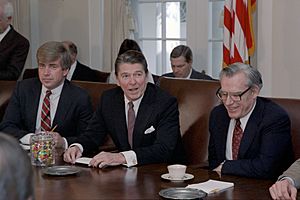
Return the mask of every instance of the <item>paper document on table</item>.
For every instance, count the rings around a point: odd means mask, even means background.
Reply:
[[[92,158],[85,157],[81,157],[81,158],[76,159],[75,163],[84,164],[89,165],[89,164],[92,159]]]
[[[219,181],[215,180],[208,180],[208,181],[196,184],[191,184],[186,187],[189,188],[193,188],[201,190],[207,193],[208,194],[210,194],[218,192],[225,190],[234,186],[234,183],[230,182]]]

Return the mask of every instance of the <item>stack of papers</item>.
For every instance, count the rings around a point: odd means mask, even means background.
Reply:
[[[211,194],[225,190],[234,186],[234,183],[230,182],[219,181],[213,180],[208,180],[208,181],[201,183],[195,184],[191,184],[186,187],[189,188],[193,188],[201,190],[207,193],[207,194]]]

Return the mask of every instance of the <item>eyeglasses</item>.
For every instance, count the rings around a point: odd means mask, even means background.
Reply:
[[[220,87],[216,92],[216,96],[222,101],[225,102],[227,100],[228,96],[230,97],[232,101],[237,101],[235,102],[241,101],[241,97],[251,89],[251,86],[249,86],[246,90],[242,92],[233,93],[223,92]]]

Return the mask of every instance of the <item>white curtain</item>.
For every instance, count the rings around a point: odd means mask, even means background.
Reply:
[[[104,58],[103,62],[105,67],[104,68],[110,71],[114,69],[114,63],[118,53],[119,47],[124,39],[127,38],[134,39],[135,25],[134,17],[133,17],[131,5],[130,0],[110,0],[108,1],[104,1],[104,29],[106,30],[103,37],[104,43],[104,54],[103,58]]]

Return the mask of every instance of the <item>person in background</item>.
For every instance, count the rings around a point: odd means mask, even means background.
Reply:
[[[13,199],[18,200],[29,200],[34,199],[34,188],[33,173],[30,158],[27,154],[21,147],[15,139],[5,134],[0,132],[0,193],[0,199],[3,200]]]
[[[280,176],[279,177],[277,182],[272,185],[269,189],[272,198],[275,199],[296,200],[297,195],[297,191],[300,187],[300,159],[298,159]]]
[[[116,75],[119,87],[104,92],[99,105],[84,134],[77,138],[76,143],[71,145],[64,154],[64,159],[66,162],[75,163],[76,159],[81,157],[83,152],[88,152],[97,151],[99,146],[103,143],[107,134],[111,134],[110,135],[119,152],[119,153],[100,152],[90,161],[90,165],[96,167],[103,167],[123,164],[129,167],[131,166],[148,164],[153,163],[180,163],[185,162],[185,158],[179,126],[179,115],[178,106],[176,98],[171,96],[155,85],[147,82],[147,77],[148,71],[146,59],[142,53],[134,50],[130,50],[118,56],[115,63],[115,67]]]
[[[212,110],[209,121],[209,130],[210,134],[209,145],[209,168],[221,174],[229,174],[248,177],[269,179],[277,177],[280,174],[290,165],[293,159],[293,151],[292,149],[290,120],[288,114],[278,105],[266,98],[258,96],[263,85],[261,75],[258,70],[246,64],[240,63],[235,63],[223,69],[220,73],[220,81],[221,87],[216,93],[222,104],[217,106]]]
[[[5,0],[0,0],[0,80],[17,80],[21,74],[25,64],[29,49],[29,41],[15,30],[11,24],[13,16],[13,8],[12,3]]]
[[[120,46],[119,50],[118,55],[119,56],[129,50],[135,50],[141,52],[142,52],[138,44],[135,40],[129,39],[125,39]],[[111,73],[110,77],[109,75],[109,83],[117,83],[116,74],[114,70]],[[153,77],[151,73],[149,71],[147,75],[148,82],[153,83],[154,83]]]
[[[86,91],[72,84],[66,79],[71,63],[70,55],[68,51],[61,42],[50,41],[43,44],[37,51],[36,58],[37,56],[39,78],[26,79],[18,82],[11,98],[0,126],[1,131],[14,136],[22,141],[20,143],[29,144],[30,134],[41,131],[53,131],[54,139],[56,147],[67,147],[69,143],[73,143],[75,137],[84,131],[93,113],[90,97]],[[57,125],[57,129],[53,130]]]
[[[99,82],[95,72],[94,71],[94,70],[87,66],[82,64],[77,60],[77,56],[78,52],[77,47],[73,42],[69,41],[63,41],[63,43],[66,49],[70,51],[72,63],[69,71],[66,78],[70,81],[72,80],[87,81],[95,82]]]
[[[174,72],[164,74],[161,76],[178,78],[189,79],[198,79],[213,80],[211,77],[203,73],[199,72],[192,68],[193,60],[193,55],[191,49],[187,46],[183,45],[179,45],[173,49],[170,55],[170,59],[172,70]]]

